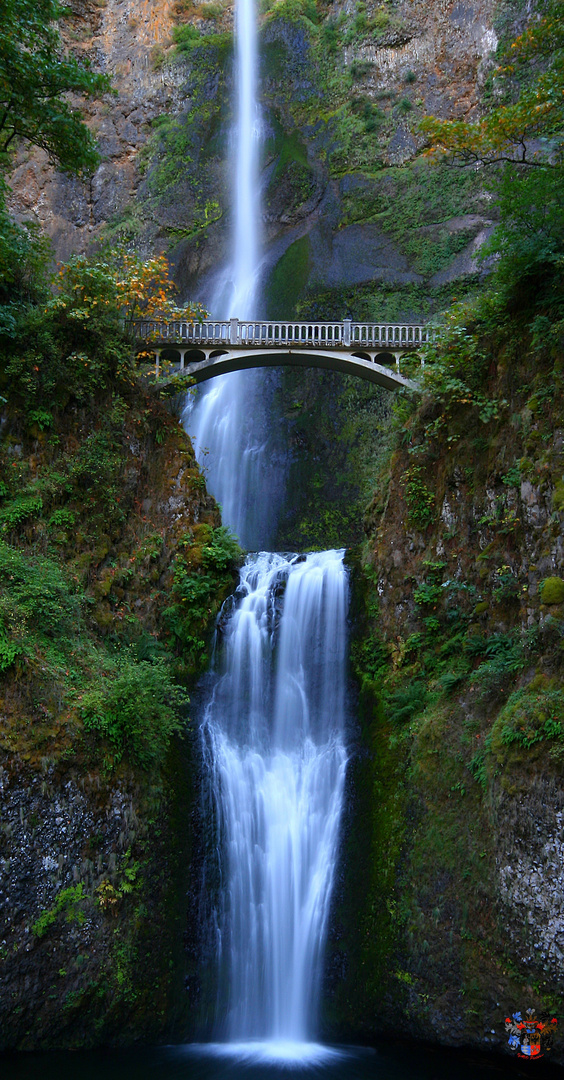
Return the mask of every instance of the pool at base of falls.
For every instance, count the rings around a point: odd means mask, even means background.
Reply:
[[[0,1074],[3,1080],[95,1080],[312,1080],[313,1075],[320,1080],[464,1080],[510,1080],[529,1075],[535,1068],[502,1054],[492,1055],[381,1040],[376,1047],[336,1046],[307,1043],[281,1043],[188,1044],[160,1047],[147,1047],[116,1051],[89,1051],[5,1054],[0,1053]],[[562,1068],[544,1059],[540,1067],[544,1080],[559,1080],[562,1076]],[[285,1046],[288,1055],[287,1059],[275,1056],[277,1047],[283,1054]]]

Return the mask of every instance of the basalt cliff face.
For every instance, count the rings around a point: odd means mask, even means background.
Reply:
[[[100,237],[104,226],[121,212],[135,196],[139,183],[139,154],[154,118],[180,107],[177,84],[153,69],[152,56],[170,38],[173,5],[167,0],[154,4],[147,0],[74,0],[61,29],[67,48],[78,57],[89,60],[93,67],[111,75],[116,95],[85,107],[85,119],[98,138],[102,162],[90,182],[70,179],[51,167],[44,152],[23,148],[17,156],[16,166],[11,178],[12,196],[10,208],[18,219],[37,221],[52,241],[56,258],[62,261],[75,252],[83,252]]]
[[[374,283],[379,283],[378,314],[429,310],[438,305],[455,280],[462,287],[477,277],[476,251],[491,226],[489,206],[474,174],[427,167],[416,122],[425,112],[448,118],[474,115],[489,72],[496,41],[491,0],[363,3],[316,5],[278,1],[262,6],[261,25],[264,221],[265,255],[262,306],[266,315],[291,316],[297,305],[321,314],[354,309],[357,315],[376,317]],[[230,170],[228,138],[232,108],[232,9],[229,4],[111,0],[75,3],[63,29],[67,47],[112,75],[117,95],[88,107],[88,122],[98,136],[103,160],[89,184],[56,174],[41,153],[21,150],[13,173],[11,207],[18,218],[37,220],[51,237],[59,260],[108,236],[169,254],[183,293],[206,295],[206,283],[225,256],[229,239]]]

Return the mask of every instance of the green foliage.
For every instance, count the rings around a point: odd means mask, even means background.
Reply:
[[[392,723],[396,725],[406,724],[414,718],[422,714],[425,708],[428,696],[427,688],[425,682],[416,680],[385,696],[386,714]]]
[[[262,0],[261,5],[262,12],[271,17],[289,22],[299,23],[303,21],[307,25],[315,26],[319,22],[319,18],[316,4],[316,0],[273,0]]]
[[[205,536],[197,542],[188,540],[183,544],[185,555],[179,554],[175,561],[172,597],[173,603],[163,612],[163,617],[176,645],[177,652],[181,657],[187,673],[201,672],[207,663],[210,625],[233,582],[233,573],[241,558],[241,550],[236,540],[225,526],[213,529],[207,526],[199,526],[200,530],[205,530]],[[198,551],[200,558],[195,557]]]
[[[442,599],[443,595],[443,590],[442,585],[434,582],[423,582],[418,588],[414,590],[413,597],[416,604],[423,605],[436,605],[438,601]]]
[[[0,623],[0,673],[5,671],[10,668],[20,651],[19,647],[15,642],[8,640],[4,627]]]
[[[0,54],[0,157],[6,162],[7,152],[15,139],[24,139],[45,150],[51,159],[67,172],[78,175],[91,173],[99,160],[94,139],[76,107],[70,103],[68,95],[73,94],[88,98],[98,97],[110,90],[110,79],[105,75],[94,73],[87,62],[80,62],[70,54],[65,55],[56,25],[66,10],[57,0],[4,0],[0,10],[0,36],[2,43]]]
[[[85,403],[99,390],[112,384],[122,386],[130,384],[134,369],[132,350],[120,323],[117,310],[111,316],[101,309],[88,319],[74,318],[74,309],[62,309],[54,304],[43,310],[36,307],[18,313],[14,337],[18,341],[0,342],[0,382],[7,384],[8,400],[19,405],[33,422],[37,422],[37,409],[65,404],[72,395],[78,402]]]
[[[202,36],[199,30],[193,24],[187,23],[173,28],[173,38],[179,52],[189,52],[196,46],[201,43]]]
[[[546,688],[522,689],[512,694],[498,716],[492,731],[492,744],[500,740],[503,745],[508,746],[515,744],[527,750],[539,742],[548,741],[564,744],[564,693],[561,689]]]
[[[132,656],[117,655],[108,658],[103,674],[98,676],[94,685],[77,698],[77,708],[87,731],[92,731],[101,739],[110,744],[112,763],[117,764],[124,756],[146,769],[156,768],[163,763],[172,737],[183,729],[182,713],[189,700],[185,692],[175,684],[169,665],[164,660],[146,661],[135,661]]]
[[[436,518],[435,494],[426,484],[423,479],[423,468],[414,464],[405,472],[405,498],[408,508],[409,521],[418,529],[423,530]]]
[[[564,254],[564,174],[562,130],[564,90],[564,27],[559,0],[541,0],[531,5],[524,31],[513,41],[505,39],[498,50],[498,66],[490,77],[490,87],[496,87],[481,118],[472,124],[463,120],[447,121],[427,116],[422,126],[437,148],[455,162],[478,162],[483,166],[493,166],[489,178],[490,193],[499,216],[499,224],[482,254],[495,256],[494,279],[515,311],[541,309],[545,318],[547,305],[558,312],[561,320],[564,309],[562,270]]]
[[[486,424],[499,420],[507,406],[507,400],[494,397],[484,385],[489,358],[484,349],[479,335],[468,330],[466,325],[470,312],[479,318],[481,301],[476,301],[473,312],[470,304],[453,309],[445,319],[445,325],[437,332],[433,342],[425,350],[426,362],[424,382],[435,402],[441,406],[438,416],[425,427],[425,440],[431,440],[450,428],[450,439],[458,438],[453,430],[453,419],[455,415],[459,420],[467,408],[474,409],[481,423]]]
[[[0,176],[0,337],[13,338],[17,332],[18,314],[22,304],[39,299],[47,293],[47,269],[51,254],[51,247],[48,238],[40,234],[36,225],[32,223],[19,224],[11,219],[4,206],[6,187]]]
[[[74,589],[67,576],[54,560],[36,555],[28,555],[0,540],[0,618],[3,622],[5,631],[20,648],[26,644],[35,635],[54,636],[66,631],[78,617],[81,605],[81,597]]]
[[[189,22],[173,28],[173,36],[176,47],[177,57],[187,53],[189,54],[197,49],[201,50],[212,49],[218,52],[224,56],[232,48],[232,34],[228,32],[203,33]]]
[[[551,310],[561,319],[564,315],[564,290],[562,286],[562,268],[564,264],[564,166],[526,171],[515,166],[507,165],[500,176],[490,179],[490,187],[499,217],[499,223],[491,239],[484,248],[483,256],[496,255],[494,275],[496,284],[501,287],[512,305],[534,306],[542,311]],[[541,336],[543,344],[548,344],[550,337],[545,330]]]
[[[31,927],[32,934],[37,938],[42,938],[50,927],[56,922],[60,914],[65,913],[65,919],[67,923],[77,922],[81,925],[85,920],[85,914],[82,906],[87,899],[82,882],[75,886],[68,887],[60,891],[53,907],[43,912]]]
[[[42,499],[40,494],[29,494],[25,493],[9,502],[7,506],[0,509],[0,530],[5,533],[14,529],[23,524],[28,518],[36,516],[42,509]]]
[[[485,692],[503,687],[509,678],[513,678],[525,668],[527,661],[527,656],[532,640],[532,634],[521,635],[514,633],[496,633],[487,638],[475,637],[466,639],[465,650],[468,656],[483,655],[484,659],[472,673],[471,682]]]
[[[564,580],[556,575],[545,579],[541,582],[539,591],[541,602],[546,605],[559,604],[564,603]]]
[[[502,566],[495,571],[495,584],[493,590],[493,596],[496,602],[501,603],[509,601],[515,601],[519,599],[521,589],[520,588],[519,581],[509,566]]]
[[[222,572],[235,569],[241,559],[241,549],[236,538],[225,525],[213,529],[210,541],[202,546],[202,563],[205,568]]]

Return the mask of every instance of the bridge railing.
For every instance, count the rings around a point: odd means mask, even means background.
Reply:
[[[432,337],[430,328],[422,324],[378,324],[352,323],[351,330],[351,344],[372,347],[393,347],[412,346],[416,347],[428,343]]]
[[[230,324],[229,320],[217,321],[192,322],[182,321],[163,322],[154,320],[144,320],[136,322],[134,327],[135,335],[139,340],[151,342],[157,341],[168,342],[172,345],[185,343],[190,344],[230,344]]]
[[[238,322],[237,339],[236,344],[276,346],[282,344],[290,344],[304,346],[316,346],[322,344],[326,346],[335,347],[343,344],[343,324],[336,322],[289,322],[283,321],[255,322]]]
[[[295,347],[354,348],[390,349],[395,348],[416,348],[431,341],[431,329],[423,324],[398,323],[394,324],[359,323],[351,320],[337,321],[240,321],[236,319],[223,320],[206,320],[202,322],[142,320],[135,323],[135,333],[138,339],[153,344],[157,342],[190,347],[199,345],[276,347],[282,345],[291,345]]]

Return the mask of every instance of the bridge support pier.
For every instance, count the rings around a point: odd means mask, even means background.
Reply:
[[[156,364],[155,365],[155,376],[158,380],[160,373],[160,358],[162,350],[160,349],[155,349]]]
[[[179,349],[180,357],[180,370],[184,369],[185,363],[185,355],[187,350],[185,349]]]

